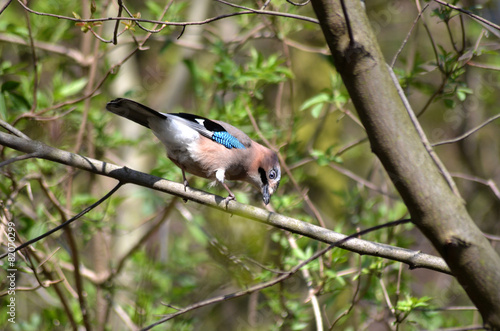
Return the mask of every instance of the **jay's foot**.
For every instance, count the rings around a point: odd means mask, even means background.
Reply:
[[[228,204],[231,201],[236,201],[235,197],[232,193],[222,201],[225,205],[227,210]]]
[[[235,196],[226,184],[222,181],[221,182],[222,186],[228,191],[229,195],[222,201],[225,202],[226,208],[227,210],[227,208],[229,201],[233,200],[237,200],[235,198]]]

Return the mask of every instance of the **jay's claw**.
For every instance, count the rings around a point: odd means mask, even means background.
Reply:
[[[225,206],[227,210],[228,204],[231,201],[236,201],[235,197],[234,195],[230,195],[227,197],[222,201],[225,205]]]

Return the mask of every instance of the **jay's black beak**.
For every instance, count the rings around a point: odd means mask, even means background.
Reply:
[[[268,184],[266,184],[262,187],[263,201],[265,204],[266,206],[269,203],[270,199],[269,188]]]

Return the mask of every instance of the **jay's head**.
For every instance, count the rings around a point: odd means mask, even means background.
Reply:
[[[281,170],[278,157],[276,153],[264,147],[263,148],[264,150],[256,165],[257,169],[257,176],[254,175],[252,179],[253,184],[261,190],[263,201],[267,206],[273,193],[275,193],[278,188],[280,182],[281,176]]]

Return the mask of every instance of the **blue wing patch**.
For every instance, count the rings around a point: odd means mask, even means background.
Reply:
[[[230,149],[234,148],[239,149],[246,149],[244,145],[236,138],[230,134],[226,131],[216,131],[218,132],[213,132],[212,139],[216,142],[221,144],[227,148]]]

